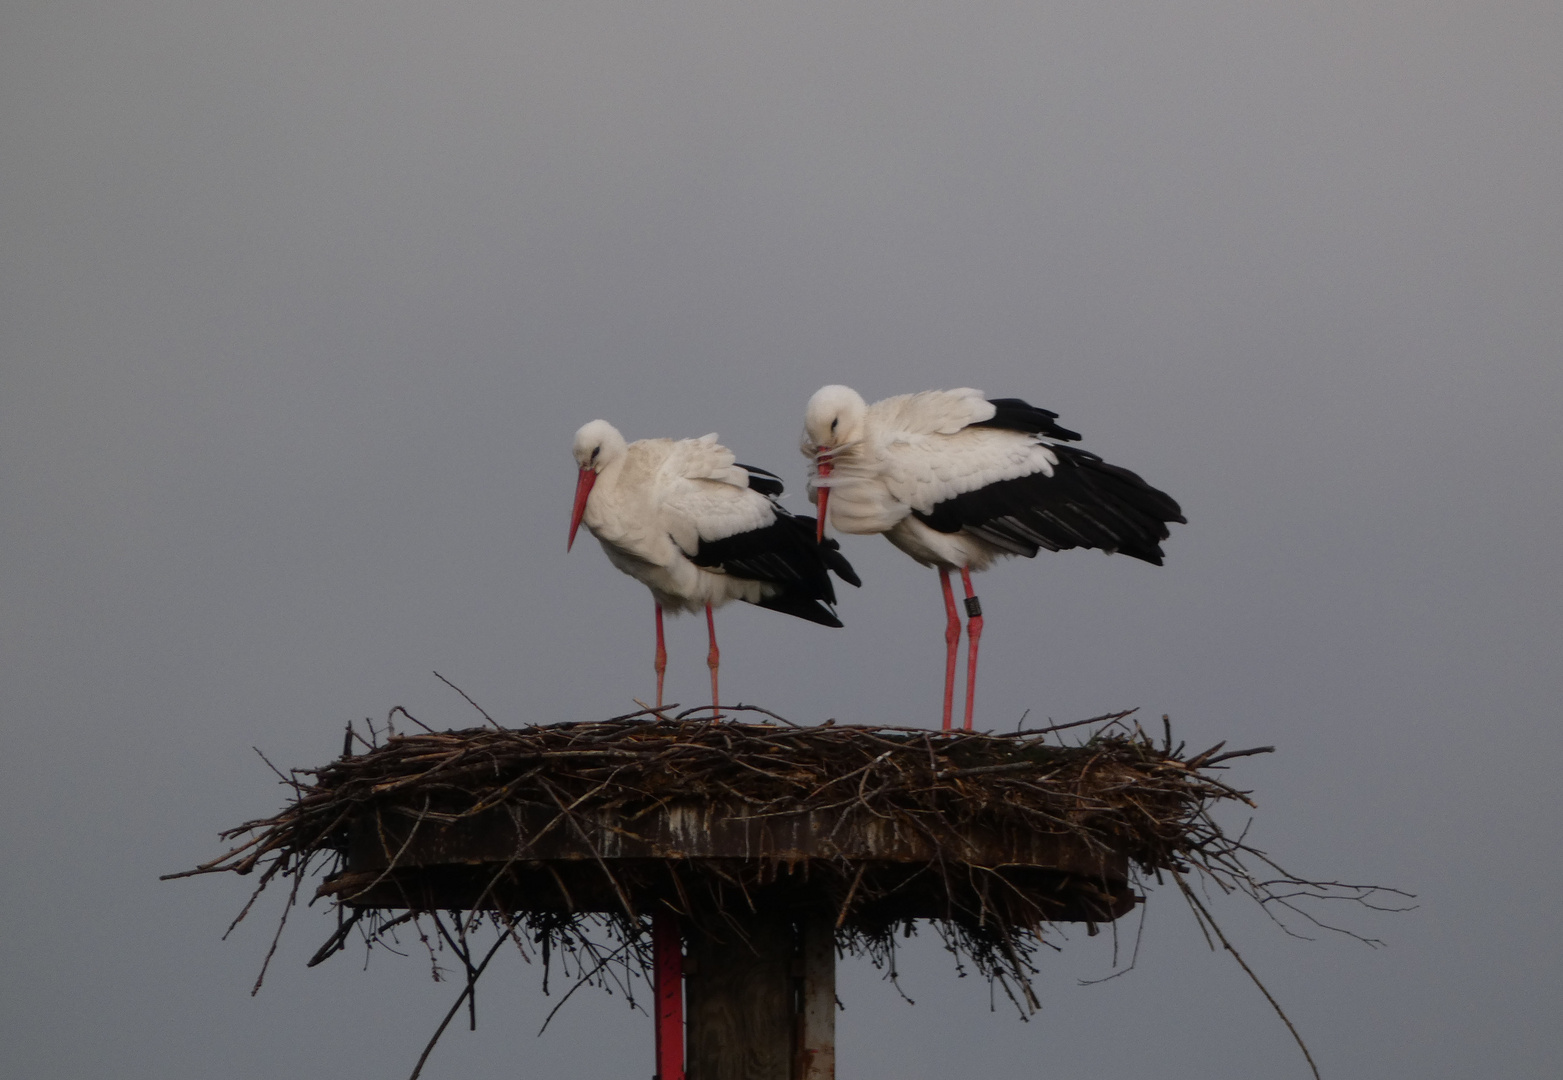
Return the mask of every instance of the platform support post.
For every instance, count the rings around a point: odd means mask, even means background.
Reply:
[[[656,1080],[685,1080],[684,986],[682,943],[678,916],[670,912],[657,912],[652,917],[655,1035]]]
[[[794,987],[793,962],[796,951],[792,916],[788,913],[763,913],[714,919],[704,934],[692,928],[689,943],[691,966],[687,981],[688,1005],[688,1080],[791,1080],[794,1043]]]
[[[835,1080],[834,1034],[836,1005],[835,974],[836,949],[834,921],[827,915],[813,915],[800,920],[801,984],[798,997],[797,1036],[797,1051],[795,1059],[795,1080]]]
[[[692,928],[689,941],[687,1060],[688,1080],[835,1080],[835,927],[830,917],[779,912],[715,919],[708,934]]]

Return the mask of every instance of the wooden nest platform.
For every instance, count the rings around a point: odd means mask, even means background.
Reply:
[[[1210,867],[1237,850],[1208,815],[1213,803],[1248,799],[1214,774],[1222,761],[1267,749],[1189,754],[1169,739],[1154,740],[1122,713],[1013,734],[715,719],[649,710],[605,721],[396,735],[289,779],[296,797],[280,814],[223,833],[246,842],[189,873],[265,870],[262,886],[280,871],[297,878],[324,857],[330,865],[315,895],[332,898],[355,921],[366,912],[488,911],[558,926],[573,916],[602,912],[631,921],[669,909],[696,926],[738,921],[747,913],[787,910],[830,918],[844,947],[884,950],[910,919],[930,919],[984,974],[1028,981],[1030,955],[1050,923],[1110,923],[1136,906],[1135,882],[1148,874]],[[1087,725],[1098,728],[1080,742],[1064,745],[1058,732]]]
[[[268,830],[269,840],[296,851],[331,850],[341,862],[319,891],[353,908],[645,913],[668,907],[696,920],[735,910],[826,909],[844,931],[875,934],[907,918],[945,919],[979,934],[987,925],[1039,932],[1046,922],[1108,922],[1134,907],[1130,865],[1149,871],[1180,866],[1198,843],[1206,803],[1243,795],[1201,771],[1216,755],[1181,757],[1125,730],[1066,747],[1040,733],[1005,736],[842,726],[803,728],[777,724],[635,717],[603,722],[408,735],[312,772],[316,782]]]
[[[896,937],[928,919],[956,959],[1000,986],[1023,1013],[1037,1009],[1035,955],[1056,923],[1085,923],[1090,933],[1134,909],[1147,882],[1170,876],[1208,935],[1243,963],[1187,880],[1191,874],[1255,900],[1284,927],[1289,915],[1330,930],[1298,902],[1349,899],[1376,909],[1375,895],[1406,896],[1393,890],[1298,878],[1216,823],[1211,810],[1223,802],[1253,803],[1221,778],[1225,762],[1273,748],[1193,753],[1174,743],[1165,717],[1155,739],[1127,712],[1010,734],[844,725],[798,726],[755,707],[738,706],[721,717],[649,709],[604,721],[501,728],[433,731],[398,709],[421,733],[350,732],[342,756],[323,767],[279,773],[294,795],[282,812],[223,832],[236,845],[219,858],[170,877],[262,871],[238,923],[277,876],[293,879],[277,937],[304,884],[320,875],[314,897],[331,899],[338,925],[310,965],[342,950],[356,927],[367,948],[389,942],[409,922],[430,951],[448,948],[466,969],[467,985],[435,1033],[412,1076],[507,939],[528,959],[530,946],[577,983],[629,987],[656,967],[659,1072],[679,1078],[679,982],[687,976],[690,1080],[735,1076],[824,1080],[833,1077],[834,961],[839,952],[865,953],[894,978]],[[496,938],[481,956],[472,935],[486,922]]]

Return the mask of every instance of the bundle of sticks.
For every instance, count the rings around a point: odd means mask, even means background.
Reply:
[[[1132,722],[1132,711],[1012,733],[946,732],[887,726],[798,726],[782,721],[753,723],[647,710],[605,721],[399,734],[365,743],[368,753],[346,754],[325,766],[284,775],[295,796],[278,814],[225,830],[221,837],[244,842],[183,875],[229,871],[245,874],[265,863],[272,874],[311,856],[342,851],[347,829],[377,809],[392,807],[444,825],[503,806],[536,806],[560,815],[617,812],[628,822],[668,803],[714,802],[743,807],[751,817],[825,811],[894,819],[939,844],[972,827],[1065,834],[1129,858],[1144,873],[1221,860],[1230,854],[1207,810],[1224,799],[1252,805],[1247,795],[1213,774],[1226,760],[1271,751],[1269,747],[1223,753],[1221,744],[1194,755],[1171,743],[1170,729],[1157,741]],[[1094,725],[1089,738],[1072,743],[1060,741],[1062,731]]]
[[[281,812],[222,832],[233,847],[182,875],[262,871],[251,904],[277,875],[293,878],[289,907],[306,878],[324,874],[317,893],[335,899],[339,926],[313,962],[339,950],[355,927],[371,946],[397,926],[458,907],[468,930],[487,918],[504,937],[541,945],[543,956],[585,942],[588,923],[608,924],[622,958],[641,955],[647,913],[665,906],[706,925],[759,906],[830,908],[842,949],[866,953],[893,970],[895,939],[927,917],[954,953],[1029,1009],[1036,950],[1059,919],[1110,922],[1141,898],[1133,892],[1169,875],[1192,902],[1186,879],[1191,873],[1307,920],[1298,900],[1366,896],[1374,890],[1298,879],[1215,821],[1215,805],[1253,803],[1221,776],[1227,762],[1272,748],[1225,751],[1221,744],[1194,754],[1174,742],[1166,717],[1153,735],[1128,712],[1002,734],[889,726],[795,725],[761,708],[737,706],[722,717],[648,709],[603,721],[433,731],[399,709],[391,712],[422,730],[350,730],[343,756],[321,767],[280,774],[293,795]],[[917,854],[894,863],[840,849],[747,858],[603,859],[591,836],[629,835],[672,807],[712,807],[751,823],[800,819],[827,823],[834,837],[889,828]],[[406,890],[434,870],[413,860],[414,839],[497,817],[513,826],[516,851],[498,867],[478,866],[462,902],[421,902]],[[1020,867],[980,855],[974,836],[1011,844],[1052,837],[1098,857],[1102,875]],[[577,835],[592,858],[574,861],[568,879],[543,847],[548,835]],[[604,887],[589,901],[583,874],[598,874]],[[372,853],[368,868],[351,866],[350,851]]]

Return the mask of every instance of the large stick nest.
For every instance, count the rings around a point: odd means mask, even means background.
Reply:
[[[607,722],[407,735],[308,773],[315,780],[281,816],[260,824],[256,844],[230,865],[239,871],[273,851],[336,852],[347,867],[321,890],[357,907],[618,910],[631,917],[662,903],[698,919],[740,908],[828,906],[841,928],[877,933],[897,918],[925,915],[960,923],[973,933],[1019,927],[1035,933],[1049,920],[1107,921],[1134,905],[1127,884],[1130,864],[1144,873],[1181,868],[1218,838],[1206,810],[1214,802],[1247,798],[1211,774],[1222,759],[1253,752],[1188,754],[1121,725],[1074,746],[1046,742],[1048,731],[1002,736],[888,728],[782,726],[692,719],[628,717]],[[727,841],[700,850],[653,835],[672,809],[691,811],[705,833],[727,830]],[[803,835],[775,841],[788,824]]]
[[[666,904],[711,933],[749,911],[770,907],[830,909],[844,945],[887,958],[897,930],[915,916],[934,917],[952,949],[1027,998],[1034,949],[1056,920],[1111,921],[1139,899],[1130,889],[1150,877],[1198,871],[1264,900],[1283,899],[1270,886],[1304,884],[1284,874],[1267,883],[1250,876],[1242,856],[1263,856],[1223,833],[1210,814],[1215,804],[1250,800],[1218,775],[1227,760],[1270,749],[1189,753],[1165,730],[1153,739],[1124,713],[1014,734],[715,720],[648,712],[597,722],[390,735],[359,754],[287,776],[295,797],[279,814],[227,830],[224,839],[247,838],[224,855],[186,873],[264,870],[257,893],[279,873],[301,881],[319,867],[328,871],[317,895],[332,897],[341,910],[340,930],[321,952],[337,949],[366,912],[373,927],[442,908],[486,911],[506,926],[578,927],[584,913],[609,911],[629,938],[643,915]],[[625,833],[671,806],[720,806],[756,820],[812,816],[846,832],[887,825],[923,854],[912,862],[835,854],[829,857],[603,859],[593,839],[606,817]],[[510,854],[468,865],[432,866],[412,854],[449,831],[496,821],[508,814]],[[1036,844],[1038,837],[1055,839],[1074,855],[1066,870],[993,858],[992,849]],[[549,836],[572,839],[593,857],[566,861],[536,857]],[[1085,739],[1066,745],[1059,731],[1096,723]]]
[[[398,708],[422,733],[350,732],[343,756],[325,766],[279,774],[294,796],[280,813],[221,833],[238,844],[218,858],[171,877],[262,870],[259,882],[235,926],[278,875],[293,881],[268,962],[303,884],[324,872],[314,897],[331,899],[338,925],[310,965],[342,950],[356,928],[367,947],[397,942],[404,927],[426,945],[437,975],[446,949],[464,967],[467,985],[424,1052],[424,1059],[504,942],[538,950],[545,968],[560,963],[567,978],[633,994],[633,983],[650,969],[646,915],[670,908],[683,916],[686,932],[740,938],[756,913],[835,918],[839,949],[866,954],[894,979],[896,936],[928,918],[959,965],[968,962],[1026,1012],[1035,1010],[1036,953],[1058,921],[1109,922],[1135,906],[1149,882],[1171,877],[1214,946],[1218,940],[1258,984],[1189,881],[1247,895],[1287,929],[1291,915],[1329,930],[1298,903],[1346,898],[1366,905],[1397,890],[1300,879],[1218,824],[1211,811],[1224,802],[1252,806],[1248,794],[1221,779],[1226,762],[1273,748],[1192,753],[1174,742],[1165,716],[1155,738],[1127,712],[1017,733],[934,732],[919,728],[794,725],[760,708],[731,709],[770,719],[751,723],[650,709],[605,721],[501,728],[436,732]],[[710,850],[694,851],[652,828],[681,812],[701,818]],[[495,933],[485,952],[472,935],[487,922]]]

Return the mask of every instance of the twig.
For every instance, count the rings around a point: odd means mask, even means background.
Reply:
[[[1172,875],[1186,899],[1198,913],[1249,978],[1261,992],[1283,1022],[1301,1050],[1316,1080],[1320,1080],[1320,1073],[1305,1043],[1290,1019],[1273,996],[1226,937],[1219,926],[1179,872],[1173,869]]]
[[[1226,760],[1255,755],[1266,754],[1275,752],[1275,746],[1266,746],[1244,750],[1233,751],[1207,758],[1199,766],[1190,763],[1190,768],[1209,767]]]
[[[430,734],[435,734],[434,730],[414,716],[403,707],[399,705],[392,708],[388,714],[388,724],[389,722],[389,717],[399,713]]]
[[[1110,723],[1124,719],[1139,711],[1138,707],[1121,712],[1105,714],[1087,719],[1058,724],[1036,729],[1031,729],[994,736],[1000,738],[1013,739],[1041,735],[1097,723]]]
[[[421,1054],[408,1080],[417,1080],[429,1056],[451,1021],[460,1009],[463,1003],[473,992],[476,982],[500,948],[511,935],[511,931],[507,929],[502,933],[477,967],[441,1022]]]
[[[463,690],[435,670],[434,675],[453,689],[478,711],[490,725],[499,730],[504,730],[496,721]]]

